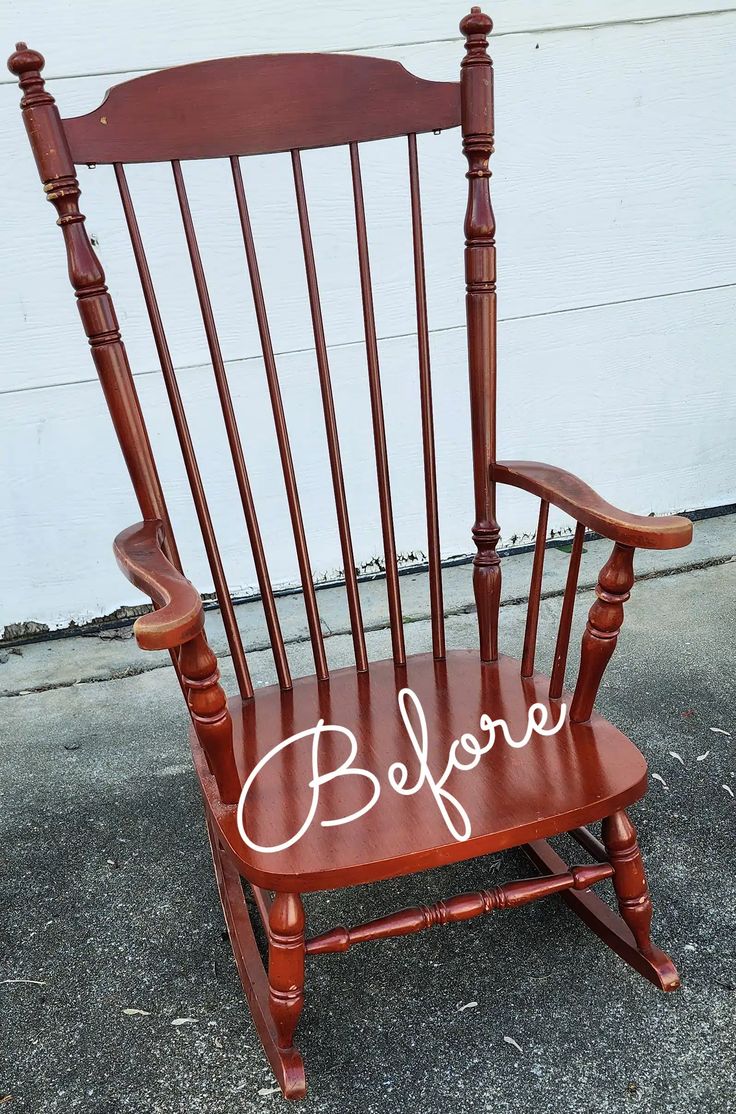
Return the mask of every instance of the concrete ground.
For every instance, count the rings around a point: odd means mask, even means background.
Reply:
[[[599,708],[642,747],[654,775],[647,798],[634,809],[655,905],[655,938],[674,958],[684,979],[681,991],[664,996],[622,963],[556,900],[308,962],[307,1002],[298,1034],[308,1070],[307,1114],[368,1114],[380,1111],[490,1111],[494,1114],[600,1114],[607,1111],[727,1112],[736,1110],[736,859],[736,641],[736,519],[723,517],[696,525],[696,543],[684,553],[639,555],[639,574],[618,649],[601,693]],[[141,654],[130,640],[98,637],[51,641],[0,653],[2,881],[0,1104],[2,1111],[190,1114],[283,1109],[247,1010],[223,929],[188,746],[183,702],[165,657]],[[517,852],[390,882],[306,899],[311,930],[355,922],[417,900],[429,901],[532,872]],[[506,559],[502,629],[505,652],[519,654],[530,556]],[[448,642],[457,646],[475,643],[467,566],[447,574]],[[541,667],[548,667],[567,555],[551,550],[540,624]],[[410,651],[429,646],[425,577],[401,578]],[[339,591],[319,593],[332,665],[350,663],[350,641]],[[255,680],[268,683],[272,676],[257,603],[238,608]],[[279,601],[296,673],[310,670],[301,600],[293,596]],[[383,582],[362,586],[372,656],[388,656]],[[591,585],[609,547],[587,542],[580,584]],[[575,645],[591,594],[581,590],[576,612]],[[217,649],[224,644],[216,613],[207,622]]]

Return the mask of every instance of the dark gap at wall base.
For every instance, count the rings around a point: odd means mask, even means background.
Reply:
[[[103,631],[118,629],[131,626],[139,616],[150,611],[150,605],[144,604],[139,606],[125,606],[119,609],[124,615],[117,612],[83,624],[72,623],[66,627],[55,630],[44,630],[15,637],[0,639],[0,647],[16,647],[41,642],[80,636],[93,636]],[[715,507],[677,512],[695,522],[736,514],[736,502]],[[533,538],[531,542],[497,550],[500,556],[505,557],[533,552],[535,546]],[[428,562],[417,562],[402,566],[398,571],[400,576],[417,575],[428,571]],[[441,562],[443,569],[472,564],[473,554],[448,557]],[[571,538],[566,535],[547,539],[545,549],[557,549],[569,546]],[[361,584],[386,578],[384,570],[358,573],[357,579]],[[260,601],[260,592],[231,596],[234,606]],[[344,581],[341,577],[315,583],[315,591],[343,586]],[[202,596],[205,611],[216,611],[219,606],[213,592]],[[278,598],[301,594],[301,589],[297,586],[274,590],[274,596]],[[592,531],[585,531],[585,541],[599,540],[601,535]],[[12,625],[25,626],[21,623]]]

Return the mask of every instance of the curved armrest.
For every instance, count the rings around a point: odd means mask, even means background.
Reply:
[[[127,579],[143,592],[149,596],[158,609],[135,620],[133,628],[138,645],[145,650],[173,649],[195,637],[204,626],[204,613],[201,599],[196,589],[168,560],[162,549],[163,527],[160,520],[148,520],[130,527],[116,537],[113,547],[117,562]]]
[[[580,479],[567,471],[544,463],[527,461],[503,461],[491,466],[492,477],[498,482],[523,489],[554,505],[573,516],[578,522],[611,540],[627,546],[648,549],[672,549],[688,545],[692,538],[693,528],[690,520],[681,516],[656,517],[635,515],[618,509],[610,504]]]

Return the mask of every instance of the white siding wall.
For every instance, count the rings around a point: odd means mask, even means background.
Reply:
[[[736,157],[736,92],[732,59],[736,5],[701,0],[494,0],[497,138],[493,183],[499,243],[500,455],[547,460],[575,470],[618,504],[643,513],[713,506],[736,500]],[[57,627],[142,601],[113,565],[110,544],[115,532],[139,518],[68,286],[62,240],[40,188],[19,115],[11,75],[0,89],[0,128],[5,170],[0,351],[0,624],[32,619]],[[47,56],[46,76],[64,116],[93,109],[109,85],[148,69],[235,53],[320,49],[359,51],[395,58],[423,77],[454,80],[463,50],[456,29],[465,5],[441,0],[331,0],[233,5],[224,0],[69,4],[6,0],[5,44],[23,38]],[[246,163],[246,178],[316,576],[340,569],[301,257],[296,236],[296,219],[287,157],[274,156]],[[425,549],[405,145],[393,141],[365,146],[363,158],[399,550],[408,557]],[[444,555],[468,553],[472,517],[461,251],[465,185],[457,132],[421,140]],[[227,174],[220,165],[192,164],[186,174],[274,580],[293,584],[298,572],[286,520],[253,313]],[[381,551],[347,165],[344,150],[304,156],[350,499],[358,563],[367,564]],[[255,580],[226,451],[170,177],[165,167],[132,169],[130,178],[202,465],[232,590],[245,591]],[[187,571],[203,591],[211,588],[109,168],[82,171],[83,208],[106,270],[159,458]],[[504,541],[533,532],[537,506],[526,496],[505,493],[499,505]]]

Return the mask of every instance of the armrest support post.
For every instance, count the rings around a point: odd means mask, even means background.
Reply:
[[[241,788],[233,750],[233,729],[225,692],[219,682],[220,676],[216,657],[206,639],[204,631],[200,631],[194,638],[182,644],[179,656],[179,662],[188,705],[196,733],[204,751],[211,772],[216,780],[221,799],[224,804],[237,804]]]
[[[596,592],[597,598],[591,608],[582,641],[581,661],[570,714],[571,723],[586,722],[590,717],[603,674],[614,651],[624,616],[624,604],[629,599],[634,580],[633,564],[634,548],[626,545],[615,543],[612,553],[600,572]]]
[[[180,679],[195,730],[224,804],[236,804],[240,791],[240,782],[233,752],[233,728],[225,693],[221,686],[217,658],[205,638],[203,603],[196,589],[164,555],[164,528],[160,520],[147,520],[125,530],[115,539],[114,550],[119,566],[129,581],[150,597],[157,609],[138,618],[134,624],[134,632],[139,646],[145,650],[169,649]]]
[[[477,549],[473,562],[473,586],[479,629],[480,653],[481,661],[485,662],[496,661],[498,657],[498,626],[502,578],[500,560],[496,548],[501,531],[497,523],[477,522],[473,527],[472,536]]]

